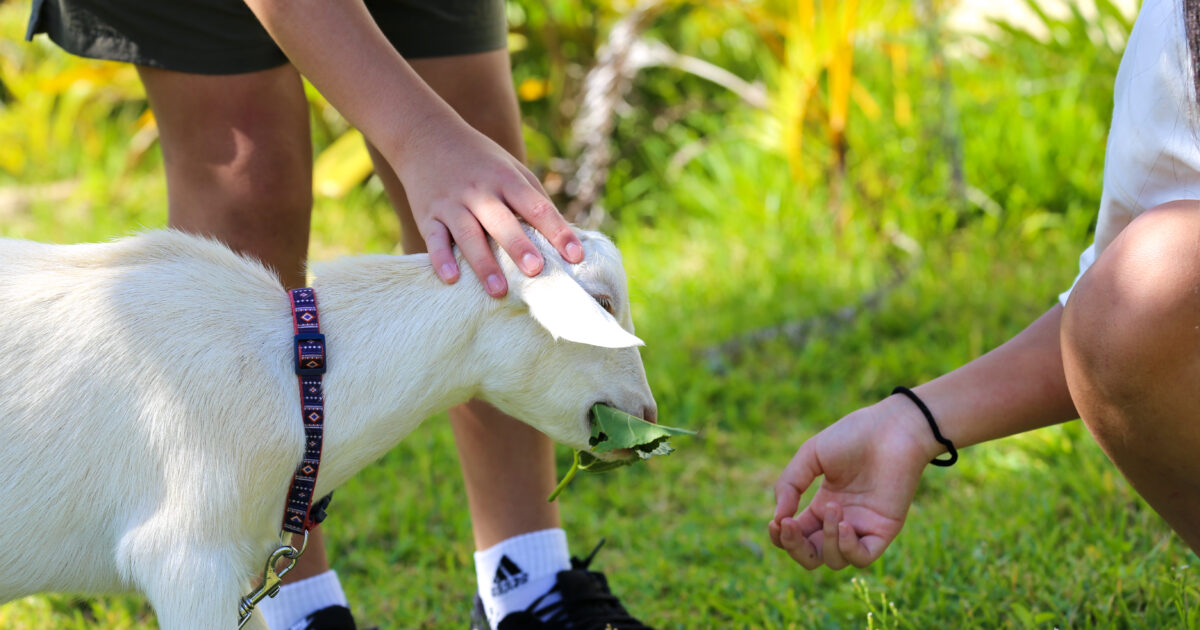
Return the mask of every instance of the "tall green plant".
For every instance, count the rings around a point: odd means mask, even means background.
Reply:
[[[1003,209],[1036,207],[1051,215],[1061,215],[1076,207],[1092,213],[1100,197],[1107,130],[1111,117],[1114,80],[1134,19],[1109,0],[1097,0],[1095,15],[1084,14],[1075,3],[1065,3],[1069,10],[1063,17],[1049,14],[1035,0],[1023,0],[1036,18],[1033,28],[998,22],[993,34],[973,36],[983,45],[982,54],[963,58],[956,79],[965,147],[967,180]]]
[[[79,59],[64,54],[43,38],[28,44],[21,39],[27,7],[10,3],[0,7],[0,31],[5,35],[0,42],[0,82],[5,87],[0,94],[0,178],[23,183],[72,178],[90,163],[103,162],[109,158],[111,145],[118,142],[117,133],[127,136],[121,145],[131,147],[126,163],[139,156],[144,144],[129,145],[128,137],[153,126],[153,119],[142,115],[146,112],[145,97],[134,68],[130,65]],[[127,127],[118,132],[120,124]]]

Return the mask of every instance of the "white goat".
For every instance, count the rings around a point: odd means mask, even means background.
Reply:
[[[236,628],[238,603],[278,540],[285,495],[304,448],[288,296],[273,272],[215,242],[173,231],[156,231],[106,244],[52,245],[0,239],[0,458],[0,602],[43,591],[90,593],[137,591],[148,597],[164,630]],[[569,447],[588,448],[590,406],[600,401],[638,416],[653,416],[654,404],[636,346],[619,253],[603,235],[580,231],[587,259],[578,265],[566,265],[541,235],[527,229],[547,261],[538,277],[526,278],[505,254],[497,252],[511,289],[508,299],[489,298],[469,273],[449,287],[433,276],[426,256],[362,256],[316,265],[314,286],[329,350],[324,454],[315,496],[324,496],[391,448],[428,416],[472,397],[483,398]],[[255,614],[250,627],[266,627]]]

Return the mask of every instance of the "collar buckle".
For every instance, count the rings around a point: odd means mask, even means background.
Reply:
[[[320,333],[305,332],[294,335],[294,341],[295,373],[299,376],[317,376],[325,374],[327,364],[325,348],[326,348],[325,336]]]

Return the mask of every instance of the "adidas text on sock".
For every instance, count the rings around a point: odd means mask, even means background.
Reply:
[[[543,595],[555,585],[558,572],[569,569],[570,561],[565,532],[560,529],[547,529],[520,535],[503,541],[487,549],[475,553],[475,560],[478,591],[490,624],[494,629],[508,613],[527,608],[534,600]],[[552,598],[547,598],[542,604],[550,603]]]

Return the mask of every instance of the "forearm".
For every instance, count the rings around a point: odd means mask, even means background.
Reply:
[[[374,22],[361,0],[246,0],[248,5],[276,42],[306,78],[395,165],[409,152],[415,134],[428,124],[466,124],[420,78],[389,42]]]
[[[958,447],[962,447],[1078,418],[1066,384],[1059,339],[1062,306],[1056,305],[1015,337],[994,350],[947,374],[914,389],[930,409],[942,433]],[[925,421],[911,401],[901,396],[893,396],[879,404],[891,407],[895,412],[918,420],[917,425],[925,425]],[[929,434],[927,442],[933,455],[944,451]]]
[[[850,564],[863,568],[878,558],[900,531],[926,464],[946,449],[936,442],[919,408],[904,395],[893,395],[877,404],[854,411],[803,444],[786,467],[775,487],[776,509],[768,529],[773,543],[810,570],[824,564],[836,570]],[[1056,305],[1009,342],[956,370],[915,389],[935,418],[942,434],[961,447],[1076,418],[1064,375],[1059,338],[1062,308]],[[818,477],[824,478],[807,506],[796,515],[803,495]]]

